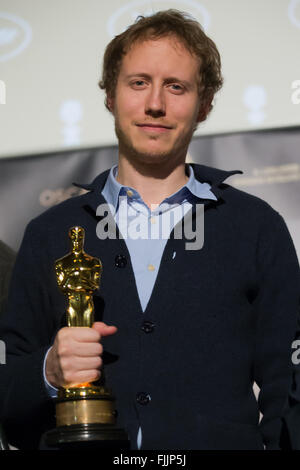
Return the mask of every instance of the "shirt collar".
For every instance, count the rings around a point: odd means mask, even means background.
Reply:
[[[191,165],[187,165],[189,172],[189,178],[186,184],[181,188],[162,202],[172,204],[180,204],[184,201],[188,201],[195,197],[201,199],[209,199],[217,201],[217,198],[210,189],[211,189],[211,185],[205,182],[202,183],[196,180],[193,169]],[[118,166],[114,165],[110,171],[104,187],[101,193],[108,203],[112,205],[117,210],[118,200],[119,196],[126,196],[128,190],[132,192],[131,198],[133,199],[142,201],[140,194],[133,188],[122,185],[116,180]]]

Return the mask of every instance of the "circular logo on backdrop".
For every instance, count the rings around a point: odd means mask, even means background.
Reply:
[[[81,130],[80,123],[83,114],[83,110],[81,102],[77,100],[66,100],[61,104],[60,111],[60,117],[63,122],[62,130],[63,142],[65,146],[78,145],[81,143]]]
[[[266,117],[265,108],[267,101],[267,94],[265,88],[261,85],[248,85],[244,91],[243,98],[243,102],[247,109],[247,118],[250,124],[254,125],[258,125],[262,124]]]
[[[0,12],[0,62],[6,61],[18,55],[28,46],[31,41],[32,37],[32,30],[29,24],[23,19],[9,13]]]
[[[288,16],[292,24],[293,24],[297,27],[300,28],[300,0],[291,0],[288,7]]]
[[[134,22],[139,15],[149,16],[158,11],[174,8],[182,11],[187,12],[197,20],[199,21],[205,31],[209,28],[210,22],[210,15],[207,9],[197,1],[193,0],[151,0],[151,7],[148,0],[135,0],[117,9],[113,15],[109,19],[107,25],[107,29],[110,36],[113,37],[123,32],[128,26]]]

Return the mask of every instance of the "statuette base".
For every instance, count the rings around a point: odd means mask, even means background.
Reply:
[[[127,450],[130,448],[130,443],[124,430],[114,427],[114,425],[105,425],[97,423],[87,424],[78,424],[67,426],[58,427],[46,433],[46,444],[51,447],[55,447],[64,450],[112,449]]]

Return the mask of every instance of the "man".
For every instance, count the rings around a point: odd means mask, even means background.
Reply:
[[[10,280],[11,274],[15,260],[15,254],[13,250],[2,241],[0,239],[0,316],[4,310],[6,306],[8,291]]]
[[[15,259],[15,254],[13,250],[2,241],[0,239],[0,317],[6,306],[9,285],[10,281],[11,273],[14,263]],[[8,445],[0,422],[0,450],[4,450],[8,449]],[[2,347],[4,343],[0,343],[0,364],[4,364],[6,358],[2,358],[1,353],[4,352],[5,354],[5,348]]]
[[[278,449],[281,428],[281,418],[286,402],[291,373],[290,348],[295,329],[299,286],[299,268],[292,242],[282,217],[262,200],[237,190],[223,182],[236,171],[228,172],[198,165],[185,165],[185,158],[194,130],[208,116],[214,94],[221,86],[220,59],[215,45],[204,33],[197,22],[177,11],[169,10],[138,21],[109,44],[105,54],[101,86],[106,92],[106,105],[113,115],[119,144],[119,161],[117,166],[99,175],[91,185],[85,185],[88,193],[60,204],[31,222],[26,230],[13,278],[9,311],[2,325],[1,334],[6,340],[9,354],[3,417],[8,430],[18,429],[18,440],[25,447],[36,447],[41,433],[52,426],[53,404],[49,397],[56,395],[57,387],[95,380],[101,376],[104,363],[106,384],[115,391],[119,425],[129,433],[132,449]],[[65,306],[63,297],[57,287],[53,267],[56,260],[68,252],[68,229],[76,225],[84,226],[86,233],[85,252],[101,259],[103,270],[100,290],[94,300],[99,319],[91,329],[62,327]],[[179,223],[192,221],[194,227],[202,221],[199,206],[204,207],[204,245],[187,248],[186,231],[181,238],[174,235]],[[103,205],[108,203],[117,225],[117,237],[106,237],[103,231]],[[152,227],[163,227],[172,210],[174,220],[163,231],[166,237]],[[258,403],[253,392],[254,380],[261,389]],[[30,419],[31,432],[26,433],[26,424]],[[136,217],[140,226],[140,238],[137,233]],[[264,418],[258,425],[260,411]]]

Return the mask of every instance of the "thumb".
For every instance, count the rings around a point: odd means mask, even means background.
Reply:
[[[110,326],[103,322],[94,322],[93,326],[91,327],[93,328],[102,336],[108,336],[113,334],[116,333],[117,329],[118,328],[114,326]]]

